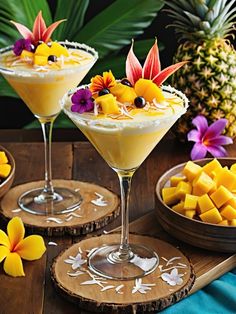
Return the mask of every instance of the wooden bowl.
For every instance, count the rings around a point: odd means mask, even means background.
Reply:
[[[4,194],[6,194],[12,185],[14,179],[15,173],[15,161],[13,157],[7,149],[1,146],[0,147],[0,151],[4,151],[6,154],[8,159],[8,163],[12,166],[11,171],[7,178],[2,181],[0,185],[0,198],[2,198]]]
[[[172,168],[163,174],[159,179],[156,185],[156,195],[155,212],[158,220],[163,228],[174,237],[191,245],[214,251],[223,252],[236,252],[236,227],[232,226],[225,226],[212,224],[188,218],[176,212],[164,203],[161,196],[161,190],[168,182],[171,176],[181,173],[186,163],[182,163]],[[218,159],[222,166],[230,166],[236,162],[236,158],[218,158]],[[213,159],[207,158],[194,162],[202,166]]]

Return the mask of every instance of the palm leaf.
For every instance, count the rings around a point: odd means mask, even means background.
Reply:
[[[58,0],[55,15],[54,20],[58,20],[62,19],[67,18],[67,21],[61,25],[61,26],[56,29],[53,35],[56,39],[60,40],[64,40],[65,38],[69,40],[74,40],[74,37],[77,32],[81,29],[84,24],[84,18],[89,4],[89,0],[71,0],[67,1],[67,5],[65,5],[65,0]]]
[[[91,20],[75,35],[74,40],[77,41],[84,42],[93,47],[99,52],[99,56],[103,57],[107,55],[112,51],[118,50],[130,43],[131,38],[136,37],[144,32],[144,29],[148,27],[156,16],[158,11],[159,11],[165,3],[161,0],[121,0],[117,0],[97,15]]]
[[[52,20],[50,10],[48,4],[46,0],[39,0],[35,1],[29,0],[11,0],[9,1],[0,1],[0,47],[11,45],[15,40],[21,37],[18,32],[13,26],[10,22],[10,20],[16,21],[32,29],[33,22],[36,16],[41,9],[46,23],[50,24]]]
[[[12,97],[17,98],[19,97],[8,83],[2,76],[0,76],[0,80],[1,92],[1,96]]]

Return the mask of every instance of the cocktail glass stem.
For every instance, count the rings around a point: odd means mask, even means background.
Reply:
[[[45,154],[45,182],[44,189],[42,193],[43,194],[45,198],[51,198],[53,199],[54,194],[54,190],[52,182],[52,178],[51,161],[51,151],[52,135],[52,131],[53,125],[55,118],[51,119],[47,121],[41,122],[40,121],[43,133]]]
[[[120,246],[118,252],[114,252],[112,257],[116,260],[122,260],[120,261],[132,259],[130,258],[134,257],[129,244],[129,203],[131,184],[132,178],[135,171],[136,170],[129,171],[115,170],[118,176],[120,184],[121,198],[121,220],[122,218],[121,227],[121,239]]]

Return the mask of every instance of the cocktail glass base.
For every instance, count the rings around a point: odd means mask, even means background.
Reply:
[[[157,254],[152,250],[143,246],[139,245],[135,245],[131,244],[129,252],[124,256],[119,252],[120,244],[113,244],[109,245],[105,245],[93,251],[89,256],[88,265],[91,271],[98,275],[109,279],[122,280],[129,280],[142,277],[147,275],[151,273],[155,270],[159,263],[159,258]]]
[[[39,188],[28,191],[21,195],[18,200],[18,204],[20,208],[32,214],[43,215],[55,215],[68,213],[78,209],[78,208],[82,201],[82,198],[79,192],[66,188],[56,187],[53,194],[44,193],[43,188]]]

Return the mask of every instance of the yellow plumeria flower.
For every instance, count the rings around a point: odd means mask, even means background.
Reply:
[[[5,259],[3,267],[5,272],[9,275],[15,277],[21,276],[25,276],[23,266],[22,259],[29,260],[29,261],[36,260],[42,257],[46,249],[43,238],[38,235],[31,235],[25,238],[25,230],[24,225],[20,217],[13,217],[9,222],[7,226],[7,234],[2,230],[0,230],[0,263]]]

